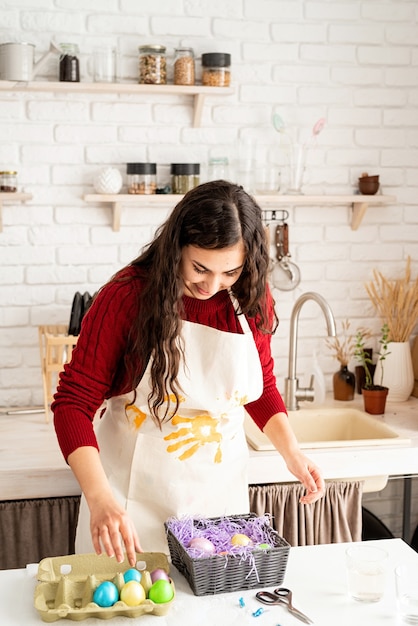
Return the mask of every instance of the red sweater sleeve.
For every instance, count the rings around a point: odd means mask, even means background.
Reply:
[[[277,387],[274,371],[274,361],[271,352],[271,335],[266,335],[255,329],[255,324],[253,320],[249,320],[257,347],[259,353],[263,374],[263,381],[264,385],[262,395],[256,400],[246,405],[245,408],[256,424],[262,430],[271,417],[278,412],[283,412],[287,414],[285,404]]]
[[[51,408],[54,414],[54,424],[59,444],[65,459],[74,450],[82,446],[98,446],[93,427],[94,416],[106,398],[130,391],[123,382],[115,383],[123,369],[122,360],[131,324],[137,305],[136,291],[138,287],[138,280],[108,283],[98,294],[83,320],[80,334],[70,363],[65,365],[64,370],[60,375],[58,387]]]

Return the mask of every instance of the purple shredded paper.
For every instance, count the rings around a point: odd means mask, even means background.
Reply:
[[[211,542],[215,547],[215,555],[226,556],[224,555],[239,556],[243,560],[250,558],[254,566],[253,551],[259,549],[266,549],[266,547],[258,548],[259,544],[266,544],[271,548],[275,547],[272,543],[272,529],[270,525],[270,519],[268,515],[263,516],[233,517],[222,517],[214,519],[187,516],[180,518],[170,517],[166,523],[167,528],[176,538],[191,558],[209,558],[208,553],[188,547],[192,538],[203,537]],[[243,534],[251,539],[251,543],[245,546],[231,544],[231,538],[236,534]],[[227,565],[227,557],[224,564]]]

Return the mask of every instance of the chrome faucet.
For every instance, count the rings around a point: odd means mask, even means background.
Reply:
[[[305,388],[299,388],[299,382],[296,376],[297,346],[298,324],[299,314],[304,303],[311,300],[317,303],[323,312],[326,321],[328,336],[336,337],[336,329],[335,320],[331,308],[324,298],[320,294],[313,292],[306,292],[300,296],[295,303],[291,314],[290,323],[289,357],[288,370],[288,376],[285,380],[285,403],[288,410],[299,410],[299,400],[314,401],[314,376],[311,375],[310,386]]]

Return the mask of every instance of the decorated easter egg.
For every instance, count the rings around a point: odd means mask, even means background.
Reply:
[[[156,581],[161,579],[169,581],[169,577],[167,573],[164,569],[160,568],[157,568],[151,572],[151,577],[152,583],[155,583]]]
[[[142,575],[141,572],[134,568],[131,568],[126,571],[123,575],[125,583],[126,583],[133,580],[138,582],[142,581],[141,580]]]
[[[257,545],[257,548],[261,550],[267,550],[271,549],[271,545],[267,543],[261,543]]]
[[[119,597],[119,593],[117,588],[115,584],[109,581],[104,581],[96,588],[93,594],[93,600],[98,606],[103,607],[111,607],[118,601]]]
[[[143,602],[146,598],[146,594],[144,589],[138,581],[132,580],[123,585],[120,594],[120,599],[127,605],[132,607],[137,606]]]
[[[214,544],[209,540],[203,537],[196,537],[190,540],[189,547],[195,550],[207,554],[205,555],[210,555],[214,554],[216,550]]]
[[[174,591],[172,585],[167,580],[159,579],[152,585],[150,589],[147,597],[155,603],[160,604],[169,602],[173,599],[174,595]]]
[[[231,540],[231,544],[235,546],[246,546],[252,544],[252,540],[246,535],[245,534],[237,533],[232,536]]]

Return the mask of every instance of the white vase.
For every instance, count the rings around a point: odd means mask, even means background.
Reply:
[[[122,187],[123,181],[122,176],[118,169],[111,167],[107,167],[100,170],[95,177],[93,183],[94,188],[97,194],[115,194],[119,193]]]
[[[414,386],[414,377],[411,350],[409,342],[390,342],[388,345],[388,353],[383,362],[383,378],[381,378],[382,374],[382,362],[378,360],[374,376],[374,384],[381,384],[389,389],[387,400],[388,402],[395,401],[406,401],[411,394]]]

